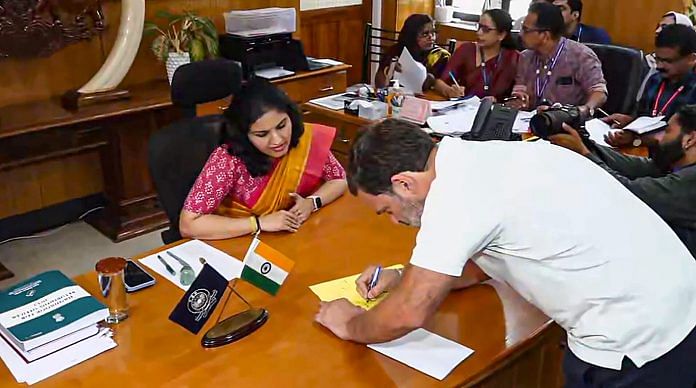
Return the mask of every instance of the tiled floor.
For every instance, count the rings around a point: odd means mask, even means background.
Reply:
[[[160,230],[119,243],[114,243],[84,222],[77,222],[67,226],[48,236],[40,238],[14,241],[0,245],[0,262],[16,275],[12,278],[0,281],[0,288],[4,288],[31,276],[47,270],[56,269],[63,271],[67,276],[72,277],[93,270],[95,264],[100,258],[112,256],[129,257],[157,247],[162,245]]]

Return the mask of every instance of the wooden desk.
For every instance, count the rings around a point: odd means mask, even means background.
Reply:
[[[344,166],[348,166],[348,160],[350,148],[360,129],[372,123],[370,120],[347,114],[342,110],[333,110],[308,102],[301,106],[305,112],[306,121],[316,123],[332,126],[337,128],[337,136],[331,149],[337,158]],[[624,147],[619,150],[627,155],[642,156],[648,156],[648,151],[646,147]],[[438,96],[433,96],[429,94],[425,98],[436,100],[443,99]]]
[[[50,378],[42,385],[54,387],[94,387],[112,381],[128,386],[210,387],[215,386],[264,387],[283,386],[311,387],[335,384],[348,387],[494,386],[511,387],[559,387],[561,355],[560,343],[563,333],[551,320],[509,288],[493,281],[465,290],[452,293],[426,328],[474,349],[475,353],[461,364],[442,383],[358,344],[341,341],[312,320],[318,309],[318,298],[308,289],[310,285],[360,272],[369,263],[381,262],[385,264],[406,263],[415,241],[416,229],[392,224],[387,217],[379,217],[354,197],[346,196],[318,212],[295,234],[263,234],[261,239],[297,262],[295,268],[275,298],[242,281],[236,287],[253,305],[267,308],[271,318],[260,330],[238,342],[216,349],[203,349],[199,341],[221,311],[216,311],[199,335],[193,335],[168,320],[168,316],[184,292],[159,276],[156,286],[130,295],[131,316],[115,328],[118,347]],[[237,257],[243,257],[251,238],[246,237],[211,243],[217,247]],[[99,295],[95,272],[77,278],[78,282],[94,295]],[[0,367],[0,387],[17,386],[5,367]],[[232,296],[224,316],[240,311],[244,304]]]
[[[114,241],[120,241],[167,225],[168,220],[157,204],[156,194],[148,172],[147,157],[148,139],[154,131],[180,118],[180,114],[170,101],[170,87],[166,81],[157,81],[130,88],[131,99],[90,106],[73,113],[64,110],[57,99],[4,107],[0,108],[0,179],[5,187],[0,187],[0,219],[24,213],[103,191],[107,200],[106,210],[90,214],[87,221]],[[294,101],[301,103],[346,89],[348,64],[302,73],[273,82],[286,91]],[[71,174],[63,174],[64,170],[70,170]]]

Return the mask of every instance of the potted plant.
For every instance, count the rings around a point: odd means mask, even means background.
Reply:
[[[690,4],[687,6],[686,13],[692,21],[692,22],[696,22],[696,0],[692,0]]]
[[[146,21],[144,27],[145,33],[154,33],[158,35],[152,42],[151,48],[157,59],[166,64],[167,71],[170,84],[174,73],[178,67],[193,61],[198,61],[219,56],[219,47],[217,31],[215,25],[209,18],[199,16],[189,10],[179,15],[160,10],[156,14],[156,19],[162,19],[168,24],[163,28],[154,22]]]

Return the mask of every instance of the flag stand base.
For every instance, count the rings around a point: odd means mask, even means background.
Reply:
[[[202,346],[206,348],[210,348],[222,346],[236,341],[252,333],[265,324],[269,316],[267,309],[257,308],[251,308],[247,310],[234,315],[221,321],[211,328],[203,337],[201,341]]]

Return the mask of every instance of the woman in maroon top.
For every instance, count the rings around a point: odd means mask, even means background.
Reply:
[[[499,9],[492,9],[483,13],[480,19],[477,34],[478,42],[464,42],[453,54],[445,70],[435,84],[435,89],[442,95],[449,98],[475,95],[481,98],[491,96],[500,102],[505,97],[509,96],[514,83],[519,55],[516,49],[516,45],[511,35],[512,25],[512,19],[508,13]],[[457,80],[457,84],[453,83],[452,76]]]

